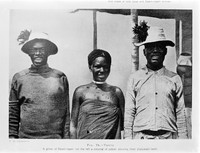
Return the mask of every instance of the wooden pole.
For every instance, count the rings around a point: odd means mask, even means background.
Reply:
[[[176,49],[176,60],[177,62],[179,57],[180,51],[180,44],[179,46],[180,42],[179,37],[180,37],[179,32],[179,21],[180,20],[176,21],[176,45],[175,43]]]
[[[132,72],[134,72],[138,70],[139,66],[139,47],[137,47],[133,44],[133,48],[131,58],[132,56]],[[138,23],[138,11],[135,9],[131,9],[132,25],[132,27],[136,26],[134,25]],[[133,43],[139,42],[138,41],[138,39],[134,33],[133,31],[133,38],[132,36],[133,40]]]
[[[183,45],[182,40],[182,20],[180,20],[179,23],[179,46],[180,46],[179,50],[179,54],[181,54],[183,52],[182,48],[183,50],[182,45]]]
[[[96,17],[97,11],[95,10],[93,10],[93,49],[97,49],[97,21]]]

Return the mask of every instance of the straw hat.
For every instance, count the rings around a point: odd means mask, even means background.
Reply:
[[[148,34],[146,40],[142,42],[138,43],[134,43],[135,46],[139,46],[144,45],[149,43],[160,42],[164,43],[167,46],[173,46],[171,47],[175,46],[174,42],[171,40],[166,38],[166,36],[163,28],[159,27],[150,27],[147,32]]]
[[[29,54],[30,48],[35,44],[33,43],[40,42],[44,42],[46,47],[47,47],[47,50],[50,56],[51,55],[56,54],[58,52],[58,48],[57,48],[56,44],[55,44],[51,41],[49,40],[48,35],[47,33],[41,32],[34,32],[26,30],[24,31],[22,31],[19,36],[17,40],[21,43],[19,44],[23,44],[21,50],[25,53]]]

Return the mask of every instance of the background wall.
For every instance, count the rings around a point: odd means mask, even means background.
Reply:
[[[11,80],[14,74],[17,72],[30,67],[31,61],[28,55],[24,54],[21,50],[21,46],[18,45],[17,38],[21,31],[25,29],[30,29],[33,31],[45,32],[49,34],[51,40],[57,44],[59,50],[58,54],[50,56],[48,62],[50,67],[52,67],[62,71],[67,75],[70,87],[70,103],[75,88],[82,84],[85,84],[91,82],[92,76],[88,68],[87,59],[88,54],[93,50],[93,22],[92,11],[79,11],[75,13],[69,13],[73,10],[24,10],[20,9],[20,10],[15,9],[10,11],[10,35],[9,74],[9,80]],[[132,40],[131,16],[117,15],[100,12],[97,12],[97,43],[98,41],[97,47],[108,51],[112,57],[112,63],[111,72],[107,82],[113,85],[119,86],[125,94],[126,88],[126,82],[131,71],[131,62]],[[149,26],[160,26],[164,27],[169,38],[175,41],[175,20],[164,20],[146,17],[139,17],[139,21],[143,20],[147,21]],[[165,62],[166,67],[175,72],[176,65],[175,48],[170,48],[169,46]],[[145,66],[146,61],[143,55],[142,46],[140,49],[140,67]]]

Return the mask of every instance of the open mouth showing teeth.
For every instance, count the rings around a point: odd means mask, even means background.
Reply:
[[[39,58],[35,58],[35,62],[41,62],[42,60],[42,58],[38,57]]]
[[[97,76],[101,77],[104,77],[106,75],[101,75],[103,74]]]
[[[159,57],[159,55],[154,55],[150,58],[154,59],[158,59]]]

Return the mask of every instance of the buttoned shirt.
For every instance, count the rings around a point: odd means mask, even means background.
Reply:
[[[69,124],[70,120],[69,105],[69,95],[68,82],[67,78],[64,73],[58,70],[50,68],[47,64],[39,68],[32,66],[28,69],[27,69],[15,74],[12,80],[9,102],[9,136],[12,137],[26,138],[35,139],[33,138],[42,139],[52,139],[69,138]]]
[[[164,130],[173,132],[177,132],[179,138],[187,138],[186,119],[185,108],[183,94],[183,86],[180,77],[175,73],[170,71],[163,67],[157,71],[153,71],[145,67],[130,75],[127,87],[125,107],[125,125],[124,123],[125,137],[127,139],[133,139],[133,132],[137,132],[145,130],[149,130],[153,131]]]

